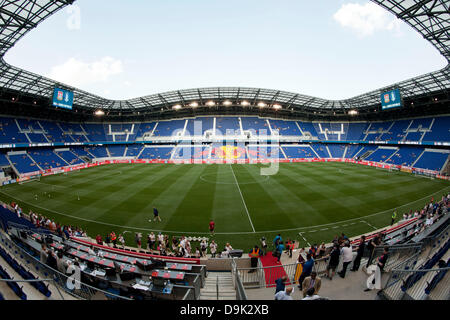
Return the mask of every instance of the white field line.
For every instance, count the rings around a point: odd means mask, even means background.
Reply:
[[[253,233],[255,233],[255,229],[250,216],[244,199],[238,182],[231,164],[230,163],[230,167],[237,186],[243,203],[249,220],[253,231]]]
[[[310,248],[311,245],[303,235],[302,231],[301,233],[300,231],[299,234],[307,244]]]
[[[375,230],[379,229],[377,228],[371,224],[363,220],[361,220],[361,222],[366,224],[371,227]]]

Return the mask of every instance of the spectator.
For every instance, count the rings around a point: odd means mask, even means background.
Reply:
[[[334,276],[336,271],[337,266],[338,268],[340,257],[340,248],[338,244],[339,243],[335,243],[329,255],[330,260],[327,266],[327,279],[328,277],[331,281]],[[330,274],[330,270],[331,272],[331,277]]]
[[[321,286],[321,278],[316,275],[318,274],[314,271],[312,271],[310,276],[305,278],[303,282],[303,296],[306,297],[307,295],[307,291],[312,288],[314,289],[314,294],[318,294],[319,291]]]
[[[213,239],[210,244],[210,250],[212,259],[213,258],[215,258],[217,249],[217,245]]]
[[[343,257],[343,266],[341,272],[339,272],[340,277],[345,278],[346,271],[349,264],[352,262],[353,258],[353,254],[352,249],[349,242],[347,241],[341,251],[341,253]]]
[[[60,251],[58,251],[57,254],[57,270],[62,273],[65,274],[67,269],[68,264],[64,261],[63,257],[63,253]]]
[[[47,248],[45,244],[42,244],[40,254],[40,262],[44,264],[48,263],[47,262],[48,254]]]
[[[367,247],[369,251],[369,258],[367,263],[366,268],[371,264],[373,256],[373,253],[375,249],[381,242],[381,237],[378,235],[371,240],[367,246]]]
[[[253,269],[248,272],[251,273],[252,273],[256,271],[256,270],[258,259],[261,253],[259,248],[255,244],[255,247],[250,251],[249,255],[251,259],[251,267]]]
[[[284,251],[284,247],[285,248],[282,242],[278,242],[278,243],[275,250],[275,257],[277,258],[277,262],[279,262],[283,251]]]
[[[293,287],[289,287],[288,289],[287,287],[285,291],[280,291],[275,294],[275,300],[293,300],[292,296],[290,295],[293,293],[294,289]]]
[[[324,256],[326,252],[326,247],[324,242],[322,242],[322,243],[318,249],[317,256],[319,258]]]
[[[204,257],[206,257],[207,245],[207,243],[205,239],[203,239],[200,243],[201,252],[201,256]]]
[[[284,291],[285,289],[285,284],[287,280],[287,276],[283,276],[275,281],[276,285],[276,289],[275,294],[279,292],[280,291]]]
[[[308,253],[307,256],[307,260],[305,263],[304,261],[302,273],[299,278],[299,289],[302,290],[303,282],[306,277],[310,276],[311,273],[314,266],[314,260],[311,255],[311,254]]]
[[[280,234],[279,234],[274,238],[273,243],[275,249],[279,243],[282,242],[282,238]]]
[[[125,249],[125,240],[122,234],[120,234],[119,237],[119,242],[121,243],[122,249]]]
[[[351,271],[358,271],[359,269],[360,264],[362,256],[363,256],[366,244],[365,243],[366,237],[363,235],[360,239],[360,243],[357,250],[357,254],[354,262]]]
[[[135,241],[138,248],[139,249],[141,249],[141,244],[142,234],[140,233],[135,233]]]
[[[321,298],[319,295],[314,294],[315,291],[314,288],[309,288],[311,289],[308,289],[306,293],[306,297],[305,297],[301,300],[317,300]]]
[[[288,240],[286,243],[286,246],[287,252],[289,256],[289,258],[292,258],[293,250],[295,245],[295,241],[293,241],[289,239]]]
[[[375,271],[374,280],[374,287],[372,287],[376,289],[381,290],[381,275],[383,271],[389,256],[389,247],[385,246],[384,249],[383,254],[378,258]],[[365,291],[369,291],[373,288],[370,287],[364,290]]]
[[[96,240],[97,244],[102,245],[103,245],[103,241],[101,236],[99,234],[96,236]],[[66,227],[65,231],[68,233],[68,231]]]

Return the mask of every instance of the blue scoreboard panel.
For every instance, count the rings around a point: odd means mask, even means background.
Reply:
[[[401,107],[403,106],[403,103],[401,97],[400,91],[399,89],[395,89],[390,91],[382,93],[381,96],[381,100],[382,110]]]
[[[71,91],[65,90],[60,88],[56,88],[54,89],[53,100],[53,106],[68,109],[72,109],[74,97],[74,93]]]

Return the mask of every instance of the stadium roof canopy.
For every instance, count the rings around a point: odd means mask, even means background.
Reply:
[[[101,109],[112,112],[131,111],[141,111],[170,110],[176,103],[180,106],[188,106],[193,102],[203,105],[211,100],[218,103],[228,100],[237,104],[245,100],[254,105],[263,102],[269,106],[278,104],[283,107],[305,111],[332,111],[343,112],[353,109],[364,109],[380,105],[380,93],[393,88],[400,88],[403,98],[411,98],[430,95],[437,92],[448,92],[450,88],[450,21],[449,0],[371,0],[408,24],[418,32],[435,47],[447,60],[447,66],[441,70],[433,72],[410,79],[354,97],[342,100],[328,100],[295,93],[266,89],[234,87],[226,87],[204,88],[173,91],[126,100],[110,100],[61,83],[7,64],[3,59],[6,52],[10,48],[28,32],[39,25],[46,18],[74,2],[76,0],[0,0],[0,90],[13,90],[25,94],[43,97],[52,97],[54,87],[57,86],[74,91],[75,105],[82,108],[93,109]]]

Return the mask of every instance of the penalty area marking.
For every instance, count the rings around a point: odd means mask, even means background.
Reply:
[[[28,201],[23,200],[17,197],[0,190],[0,194],[1,193],[16,200],[37,208],[63,216],[64,216],[78,220],[83,221],[104,225],[111,226],[123,229],[126,228],[135,230],[152,231],[157,232],[180,233],[200,234],[201,235],[207,234],[209,232],[182,231],[178,231],[155,229],[151,229],[128,226],[119,225],[95,220],[87,219],[59,212],[51,209],[45,208],[35,204]],[[293,228],[285,229],[271,230],[248,232],[217,232],[214,234],[221,235],[229,235],[252,234],[256,233],[260,234],[265,233],[269,233],[284,232],[308,229],[315,229],[319,227],[334,226],[332,229],[337,229],[341,223],[352,221],[352,224],[356,224],[357,222],[361,222],[363,218],[370,217],[382,214],[394,210],[392,209],[386,210],[362,217],[354,218],[346,220],[325,224],[312,226]],[[398,208],[417,202],[424,199],[429,198],[434,195],[448,189],[450,187],[446,187],[427,196],[397,207]],[[304,234],[309,231],[303,231]]]

